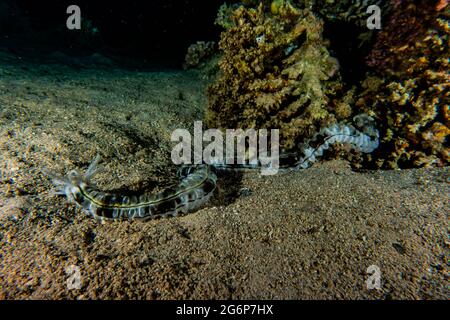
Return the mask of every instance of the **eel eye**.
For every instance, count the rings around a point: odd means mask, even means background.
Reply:
[[[75,181],[79,180],[79,175],[77,171],[73,170],[69,172],[68,173],[68,177],[71,181]]]

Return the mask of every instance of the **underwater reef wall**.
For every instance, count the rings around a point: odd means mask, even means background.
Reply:
[[[449,11],[448,0],[423,1],[405,0],[377,1],[289,0],[245,1],[221,7],[216,23],[224,28],[219,45],[222,55],[219,63],[220,71],[216,81],[208,87],[209,106],[206,114],[208,126],[222,128],[280,128],[281,148],[290,151],[324,127],[337,122],[348,121],[358,114],[364,113],[375,118],[380,132],[380,147],[373,154],[360,157],[348,156],[353,165],[384,169],[419,167],[433,165],[444,166],[449,164],[449,58]],[[333,55],[340,51],[339,45],[348,47],[350,43],[340,44],[332,38],[341,39],[340,30],[325,30],[329,40],[324,38],[324,27],[333,28],[335,22],[354,27],[355,36],[350,47],[359,48],[363,42],[368,49],[358,65],[362,72],[347,72],[348,64],[342,66]],[[369,31],[365,25],[367,18],[367,5],[378,4],[382,10],[382,31]],[[347,74],[359,74],[357,78],[348,79]]]
[[[450,59],[449,38],[449,21],[450,13],[447,1],[422,2],[418,4],[414,1],[403,1],[397,0],[390,19],[378,37],[373,50],[367,58],[367,63],[371,68],[367,78],[363,83],[364,90],[358,100],[357,105],[377,119],[381,137],[380,148],[373,156],[374,165],[379,168],[397,168],[420,167],[432,165],[443,166],[449,164],[449,146],[450,122],[449,118],[450,92],[450,84],[449,63]]]
[[[227,128],[280,128],[281,147],[288,150],[294,148],[298,143],[311,136],[322,128],[338,121],[349,118],[352,114],[350,103],[352,99],[352,92],[345,92],[339,72],[339,62],[331,56],[322,37],[323,22],[307,8],[300,8],[287,1],[274,1],[274,3],[260,3],[256,6],[235,5],[230,7],[222,6],[218,21],[226,30],[222,32],[219,46],[222,52],[222,58],[219,63],[220,71],[218,79],[208,88],[209,106],[207,113],[207,122],[210,127]]]

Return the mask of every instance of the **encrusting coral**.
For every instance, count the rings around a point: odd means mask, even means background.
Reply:
[[[374,157],[375,167],[386,168],[401,168],[434,165],[443,166],[449,164],[450,109],[450,76],[449,71],[450,51],[449,46],[450,14],[447,0],[417,5],[412,1],[396,1],[395,11],[386,27],[380,35],[372,53],[368,56],[368,64],[372,67],[372,71],[364,82],[365,91],[360,95],[357,105],[366,112],[377,118],[381,137],[381,147]]]
[[[299,143],[324,127],[340,120],[347,119],[353,114],[349,104],[352,100],[352,92],[345,92],[339,73],[339,63],[328,51],[322,36],[323,23],[308,8],[300,8],[285,0],[277,0],[272,3],[262,2],[257,6],[234,6],[232,11],[221,10],[228,13],[226,26],[226,30],[222,33],[219,45],[223,55],[219,64],[221,71],[217,81],[208,88],[209,104],[207,115],[207,122],[210,127],[229,128],[280,128],[281,146],[285,149],[292,149]]]
[[[392,73],[394,69],[398,70],[403,69],[399,64],[403,63],[403,58],[407,55],[401,54],[402,55],[393,54],[396,47],[403,48],[412,46],[427,32],[429,28],[432,28],[436,18],[438,4],[434,1],[424,2],[418,5],[412,0],[391,0],[392,4],[392,8],[390,17],[383,25],[382,32],[378,34],[376,42],[367,58],[367,65],[380,74],[384,72]]]

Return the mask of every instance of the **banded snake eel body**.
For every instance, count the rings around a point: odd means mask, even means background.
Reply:
[[[196,210],[207,203],[215,191],[217,179],[216,170],[256,169],[260,168],[261,164],[238,164],[230,165],[222,163],[218,163],[184,166],[179,171],[180,181],[178,185],[154,194],[135,194],[125,195],[109,193],[98,190],[91,182],[92,177],[98,172],[99,155],[98,155],[88,168],[84,175],[75,170],[69,171],[66,176],[62,177],[52,173],[48,173],[56,187],[55,193],[66,196],[70,202],[77,204],[88,215],[99,221],[110,220],[140,220],[144,221],[158,217],[175,216]],[[293,171],[307,168],[333,144],[338,143],[347,143],[351,148],[364,153],[370,153],[378,147],[379,140],[378,132],[373,126],[373,119],[364,114],[353,118],[358,128],[347,124],[337,124],[320,130],[312,139],[301,146],[302,155],[285,154],[280,156],[280,171]],[[311,141],[320,139],[319,142],[315,147],[311,147]]]

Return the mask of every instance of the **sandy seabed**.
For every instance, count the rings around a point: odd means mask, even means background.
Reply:
[[[45,169],[62,174],[74,168],[85,170],[96,154],[101,155],[105,169],[95,180],[102,190],[137,189],[158,190],[176,181],[175,169],[170,160],[170,133],[177,128],[192,128],[194,120],[202,120],[206,103],[205,82],[197,72],[136,72],[121,70],[108,63],[102,66],[83,61],[66,65],[60,64],[61,54],[52,54],[44,64],[21,60],[0,50],[0,148],[1,162],[0,201],[0,299],[348,299],[449,299],[449,249],[448,226],[450,173],[448,168],[354,172],[345,161],[319,162],[309,169],[293,173],[261,177],[258,172],[220,176],[218,189],[214,198],[205,208],[186,216],[141,222],[97,223],[64,198],[51,195],[52,182],[41,170]],[[376,265],[381,270],[381,289],[369,290],[366,284],[368,266]],[[81,287],[73,288],[74,269],[79,271]]]

